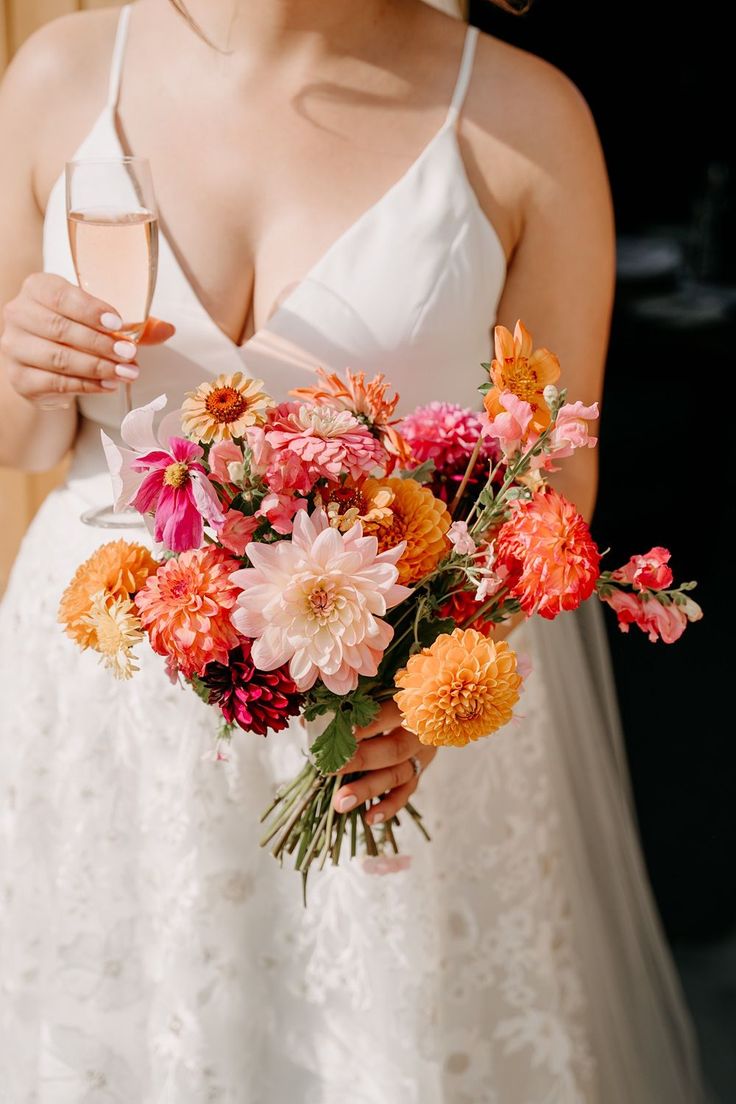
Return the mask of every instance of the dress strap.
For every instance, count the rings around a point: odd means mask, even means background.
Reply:
[[[109,83],[108,108],[115,110],[118,104],[129,24],[132,5],[128,4],[121,9],[118,21],[115,41],[112,56]]]
[[[464,103],[472,74],[475,51],[478,37],[478,29],[470,24],[467,29],[457,80],[447,118],[447,124],[454,124],[458,119]]]

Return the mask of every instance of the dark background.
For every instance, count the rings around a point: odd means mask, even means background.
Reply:
[[[726,627],[731,547],[722,529],[732,480],[727,463],[736,370],[736,142],[732,115],[734,62],[728,4],[623,3],[618,0],[536,0],[531,12],[521,17],[505,14],[487,0],[471,2],[471,22],[548,60],[570,75],[588,101],[597,122],[610,175],[619,234],[618,285],[603,405],[600,495],[593,530],[602,548],[612,546],[615,564],[658,543],[671,548],[676,579],[699,579],[696,595],[707,613],[675,646],[649,643],[637,629],[623,637],[609,616],[608,626],[645,856],[665,926],[674,943],[715,1083],[724,1101],[736,1099],[736,1066],[716,1051],[736,1028],[736,880],[733,875],[736,828],[733,806],[732,732]]]

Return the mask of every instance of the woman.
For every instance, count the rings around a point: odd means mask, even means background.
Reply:
[[[192,0],[140,0],[125,10],[78,14],[52,23],[30,41],[10,68],[0,102],[3,205],[0,282],[4,310],[1,461],[34,470],[75,451],[70,478],[43,506],[20,553],[2,612],[3,771],[7,789],[3,1066],[12,1102],[94,1101],[403,1104],[691,1102],[699,1097],[688,1029],[648,895],[616,755],[616,724],[596,619],[523,626],[516,634],[535,664],[519,722],[483,746],[437,756],[400,731],[389,708],[360,744],[365,781],[337,795],[356,800],[390,791],[372,815],[399,810],[416,786],[411,756],[422,762],[420,802],[435,837],[430,847],[403,828],[411,869],[379,880],[355,865],[315,877],[308,911],[301,908],[297,879],[256,847],[257,817],[267,792],[299,761],[300,732],[263,741],[239,737],[228,765],[202,763],[213,736],[207,709],[169,683],[154,656],[131,684],[118,685],[63,638],[54,620],[59,594],[78,563],[107,536],[78,523],[80,511],[109,499],[98,434],[119,424],[121,382],[132,380],[136,406],[165,390],[173,403],[208,374],[245,369],[281,398],[318,364],[386,371],[407,410],[432,398],[475,405],[479,363],[489,358],[491,325],[520,317],[562,360],[570,394],[590,403],[599,395],[612,296],[613,234],[606,175],[593,123],[577,91],[555,70],[414,0]],[[70,156],[118,156],[127,151],[151,158],[163,220],[159,283],[144,349],[114,342],[114,307],[76,289],[66,237],[60,169]],[[565,469],[561,487],[589,516],[595,497],[595,463],[584,449]]]

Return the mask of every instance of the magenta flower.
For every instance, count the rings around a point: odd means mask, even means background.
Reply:
[[[172,551],[181,552],[200,547],[203,539],[203,518],[216,527],[225,519],[216,493],[206,474],[202,460],[205,454],[200,446],[174,434],[180,430],[179,413],[171,414],[162,420],[157,435],[153,428],[154,417],[166,404],[166,396],[162,395],[127,415],[121,426],[121,436],[128,448],[119,448],[103,431],[101,437],[112,478],[116,510],[132,506],[144,514],[152,514],[154,518],[154,538]]]
[[[480,414],[452,403],[435,401],[418,408],[404,419],[399,426],[402,435],[409,444],[416,464],[420,464],[428,460],[433,460],[438,473],[446,476],[463,475],[481,433],[482,423]],[[489,440],[482,451],[484,456],[492,456],[492,445]]]

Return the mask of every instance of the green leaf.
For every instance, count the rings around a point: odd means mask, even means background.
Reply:
[[[303,714],[309,720],[328,712],[333,712],[334,716],[322,734],[315,740],[310,749],[317,768],[324,773],[337,772],[353,755],[357,747],[354,731],[355,727],[363,727],[373,720],[379,709],[379,704],[364,690],[359,688],[350,695],[340,696],[333,693],[322,685],[311,692],[309,701]]]
[[[403,479],[412,479],[421,484],[427,483],[432,477],[435,471],[436,466],[434,460],[428,459],[420,465],[412,469],[403,469],[398,472],[398,476]]]
[[[204,684],[200,678],[193,674],[188,681],[199,698],[207,704],[209,704],[210,696],[209,688]]]
[[[491,381],[487,381],[478,386],[478,390],[481,395],[484,396],[495,386]]]

